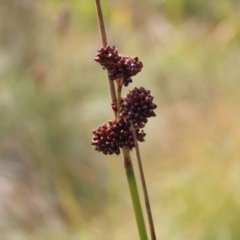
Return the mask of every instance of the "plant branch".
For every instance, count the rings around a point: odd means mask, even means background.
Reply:
[[[106,34],[104,21],[102,12],[101,7],[101,5],[100,0],[95,0],[96,4],[97,15],[98,17],[99,27],[101,34],[101,38],[103,47],[106,47],[107,45],[107,38]]]
[[[140,151],[137,139],[135,128],[131,120],[131,128],[133,135],[135,147],[137,160],[141,179],[144,196],[146,209],[148,218],[149,226],[152,240],[156,240],[156,236],[154,226],[151,210],[150,203],[148,195],[147,188],[144,175],[141,158]]]
[[[107,45],[107,38],[105,28],[103,16],[101,6],[100,0],[95,0],[97,13],[99,26],[101,38],[103,47],[106,47]],[[115,88],[114,81],[110,80],[109,76],[108,79],[109,87],[111,99],[112,103],[113,102],[117,101],[116,92]],[[116,119],[116,114],[114,111],[115,117]]]
[[[117,82],[117,119],[120,120],[120,113],[121,99],[122,84],[122,80],[120,79],[118,79]]]
[[[127,178],[131,196],[135,214],[137,224],[138,228],[139,235],[141,240],[148,240],[145,224],[143,214],[138,191],[134,172],[130,155],[130,151],[127,147],[123,147],[122,149],[124,161],[124,164]]]

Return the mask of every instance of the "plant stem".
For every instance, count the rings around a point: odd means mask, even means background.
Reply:
[[[138,191],[136,181],[134,172],[131,160],[129,148],[123,147],[122,149],[124,160],[124,164],[127,178],[131,196],[135,214],[135,216],[138,228],[139,235],[141,240],[148,240],[145,224],[143,214],[141,205]]]
[[[96,4],[97,15],[98,17],[99,26],[101,34],[101,38],[103,47],[106,47],[107,45],[107,38],[106,34],[104,21],[102,12],[100,0],[95,0]]]
[[[107,38],[105,28],[104,21],[102,13],[101,5],[100,0],[95,0],[97,13],[99,26],[101,38],[103,47],[106,47],[107,45]],[[108,79],[109,87],[111,99],[112,102],[116,102],[117,101],[116,92],[115,88],[114,81],[110,80],[109,76]],[[115,117],[116,119],[116,114],[114,111]]]
[[[121,98],[122,85],[122,81],[121,83],[122,80],[117,80],[117,119],[120,120],[120,112]]]
[[[131,120],[131,128],[133,135],[135,147],[137,160],[140,174],[144,196],[146,209],[148,218],[149,226],[152,240],[156,240],[156,236],[154,226],[151,210],[150,203],[148,195],[147,188],[144,175],[141,158],[140,151],[137,139],[136,134],[135,128]]]
[[[127,178],[131,196],[135,214],[137,224],[140,238],[140,240],[148,240],[145,224],[141,205],[139,196],[135,177],[131,160],[130,153],[129,149],[126,147],[122,147],[122,151],[124,160],[124,164]],[[109,86],[112,103],[117,101],[117,109],[118,115],[114,110],[115,118],[119,119],[121,98],[121,92],[122,86],[119,86],[123,83],[122,82],[118,84],[118,97],[117,99],[115,86],[113,81],[108,78]],[[95,0],[100,31],[102,43],[103,47],[107,46],[107,40],[103,17],[101,7],[100,0]]]

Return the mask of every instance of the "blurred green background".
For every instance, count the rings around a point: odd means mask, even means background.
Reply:
[[[106,74],[93,59],[97,49],[101,46],[94,1],[73,0],[69,1],[51,0],[0,0],[0,239],[7,240],[27,239],[73,240],[139,239],[121,156],[106,156],[93,150],[91,146],[92,130],[112,118]],[[146,129],[146,142],[141,144],[143,162],[158,239],[167,240],[240,240],[240,215],[240,93],[240,2],[236,0],[209,1],[205,0],[138,0],[102,0],[103,9],[109,43],[116,46],[121,54],[139,57],[144,65],[143,70],[125,90],[124,94],[133,88],[143,86],[151,91],[157,105],[157,117],[150,119]]]

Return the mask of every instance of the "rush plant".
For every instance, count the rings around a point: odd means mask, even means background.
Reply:
[[[131,57],[126,55],[120,54],[114,45],[108,45],[107,40],[101,7],[100,0],[95,0],[102,42],[102,47],[98,49],[94,59],[101,65],[103,69],[107,71],[108,80],[111,97],[111,105],[115,118],[93,130],[92,144],[95,150],[110,155],[114,154],[119,155],[122,151],[125,169],[131,196],[138,228],[139,234],[141,240],[146,240],[148,239],[140,200],[132,163],[130,152],[135,149],[137,157],[143,192],[150,230],[152,240],[156,240],[156,238],[149,200],[143,170],[138,142],[143,142],[146,135],[143,129],[147,123],[149,118],[156,116],[154,110],[157,106],[153,102],[153,97],[150,92],[143,87],[133,89],[124,97],[121,96],[122,87],[126,87],[133,82],[132,77],[138,74],[144,66],[138,57]]]

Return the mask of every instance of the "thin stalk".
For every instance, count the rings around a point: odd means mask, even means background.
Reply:
[[[100,0],[95,0],[97,13],[98,20],[100,32],[103,48],[107,46],[107,38],[105,28],[103,16],[101,6]],[[116,92],[115,88],[114,81],[110,80],[109,76],[108,79],[108,81],[110,93],[112,103],[117,101]],[[116,114],[114,111],[115,116],[116,118]]]
[[[136,220],[139,234],[141,240],[148,240],[147,233],[144,220],[142,209],[138,192],[137,185],[133,168],[131,159],[129,149],[125,147],[122,148],[124,160],[124,164],[127,178],[131,196],[134,209],[135,215]]]
[[[102,43],[103,47],[106,47],[107,45],[107,39],[105,27],[102,11],[101,7],[101,3],[100,0],[95,0],[96,4],[97,16],[98,16],[99,28],[100,30]]]
[[[117,119],[120,120],[120,112],[121,98],[122,84],[122,80],[117,80]]]
[[[135,147],[137,160],[139,169],[142,186],[144,195],[145,203],[148,219],[150,231],[151,237],[152,240],[156,240],[156,236],[154,226],[154,224],[151,211],[150,203],[148,195],[147,188],[144,175],[141,158],[140,151],[137,139],[136,134],[135,128],[131,120],[131,128],[133,135]]]

